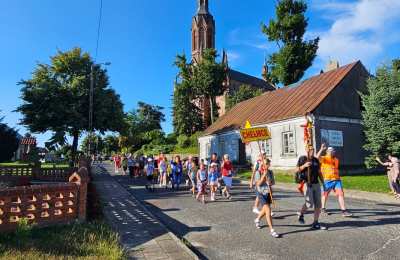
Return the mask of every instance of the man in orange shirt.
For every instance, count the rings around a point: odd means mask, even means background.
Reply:
[[[326,208],[325,208],[327,200],[329,193],[333,190],[338,198],[339,205],[342,211],[342,217],[350,217],[353,215],[347,211],[345,206],[343,189],[342,184],[339,173],[339,159],[335,155],[335,151],[332,147],[326,148],[326,144],[322,144],[322,149],[326,151],[326,155],[319,158],[321,166],[321,172],[323,176],[324,180],[324,187],[323,185],[324,191],[322,197],[322,214],[327,215]]]

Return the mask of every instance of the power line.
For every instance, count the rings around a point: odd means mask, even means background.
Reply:
[[[100,2],[99,16],[98,23],[97,36],[96,47],[95,56],[95,60],[97,60],[98,52],[99,43],[100,37],[101,24],[102,18],[102,12],[103,4],[103,0],[100,0]]]

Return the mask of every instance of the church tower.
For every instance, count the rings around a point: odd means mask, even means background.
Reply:
[[[197,0],[198,4],[198,8],[197,13],[193,18],[192,23],[192,59],[195,63],[199,62],[202,56],[203,50],[211,48],[215,49],[215,22],[213,16],[209,13],[208,4],[208,0]]]

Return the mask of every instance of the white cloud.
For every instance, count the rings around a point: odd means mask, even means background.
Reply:
[[[238,60],[239,58],[240,60],[240,54],[237,52],[228,50],[227,53],[228,57],[228,61],[230,62],[233,61],[233,62]]]
[[[321,38],[318,52],[319,58],[325,62],[331,59],[338,59],[341,64],[360,59],[364,62],[368,63],[378,57],[384,51],[386,46],[400,41],[400,37],[397,37],[399,30],[396,26],[400,21],[400,0],[360,0],[349,3],[344,3],[340,1],[323,1],[314,1],[312,7],[321,12],[322,17],[328,17],[333,21],[330,27],[327,31],[319,32]]]

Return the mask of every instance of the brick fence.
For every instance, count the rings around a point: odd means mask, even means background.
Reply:
[[[86,220],[87,197],[87,187],[89,180],[89,173],[88,162],[82,161],[78,168],[72,169],[46,169],[23,167],[19,166],[15,167],[0,167],[0,182],[10,182],[16,185],[13,187],[8,187],[0,190],[0,232],[15,230],[20,220],[25,218],[30,223],[39,227],[48,226],[56,224],[64,224],[72,222],[76,220],[81,221]]]

